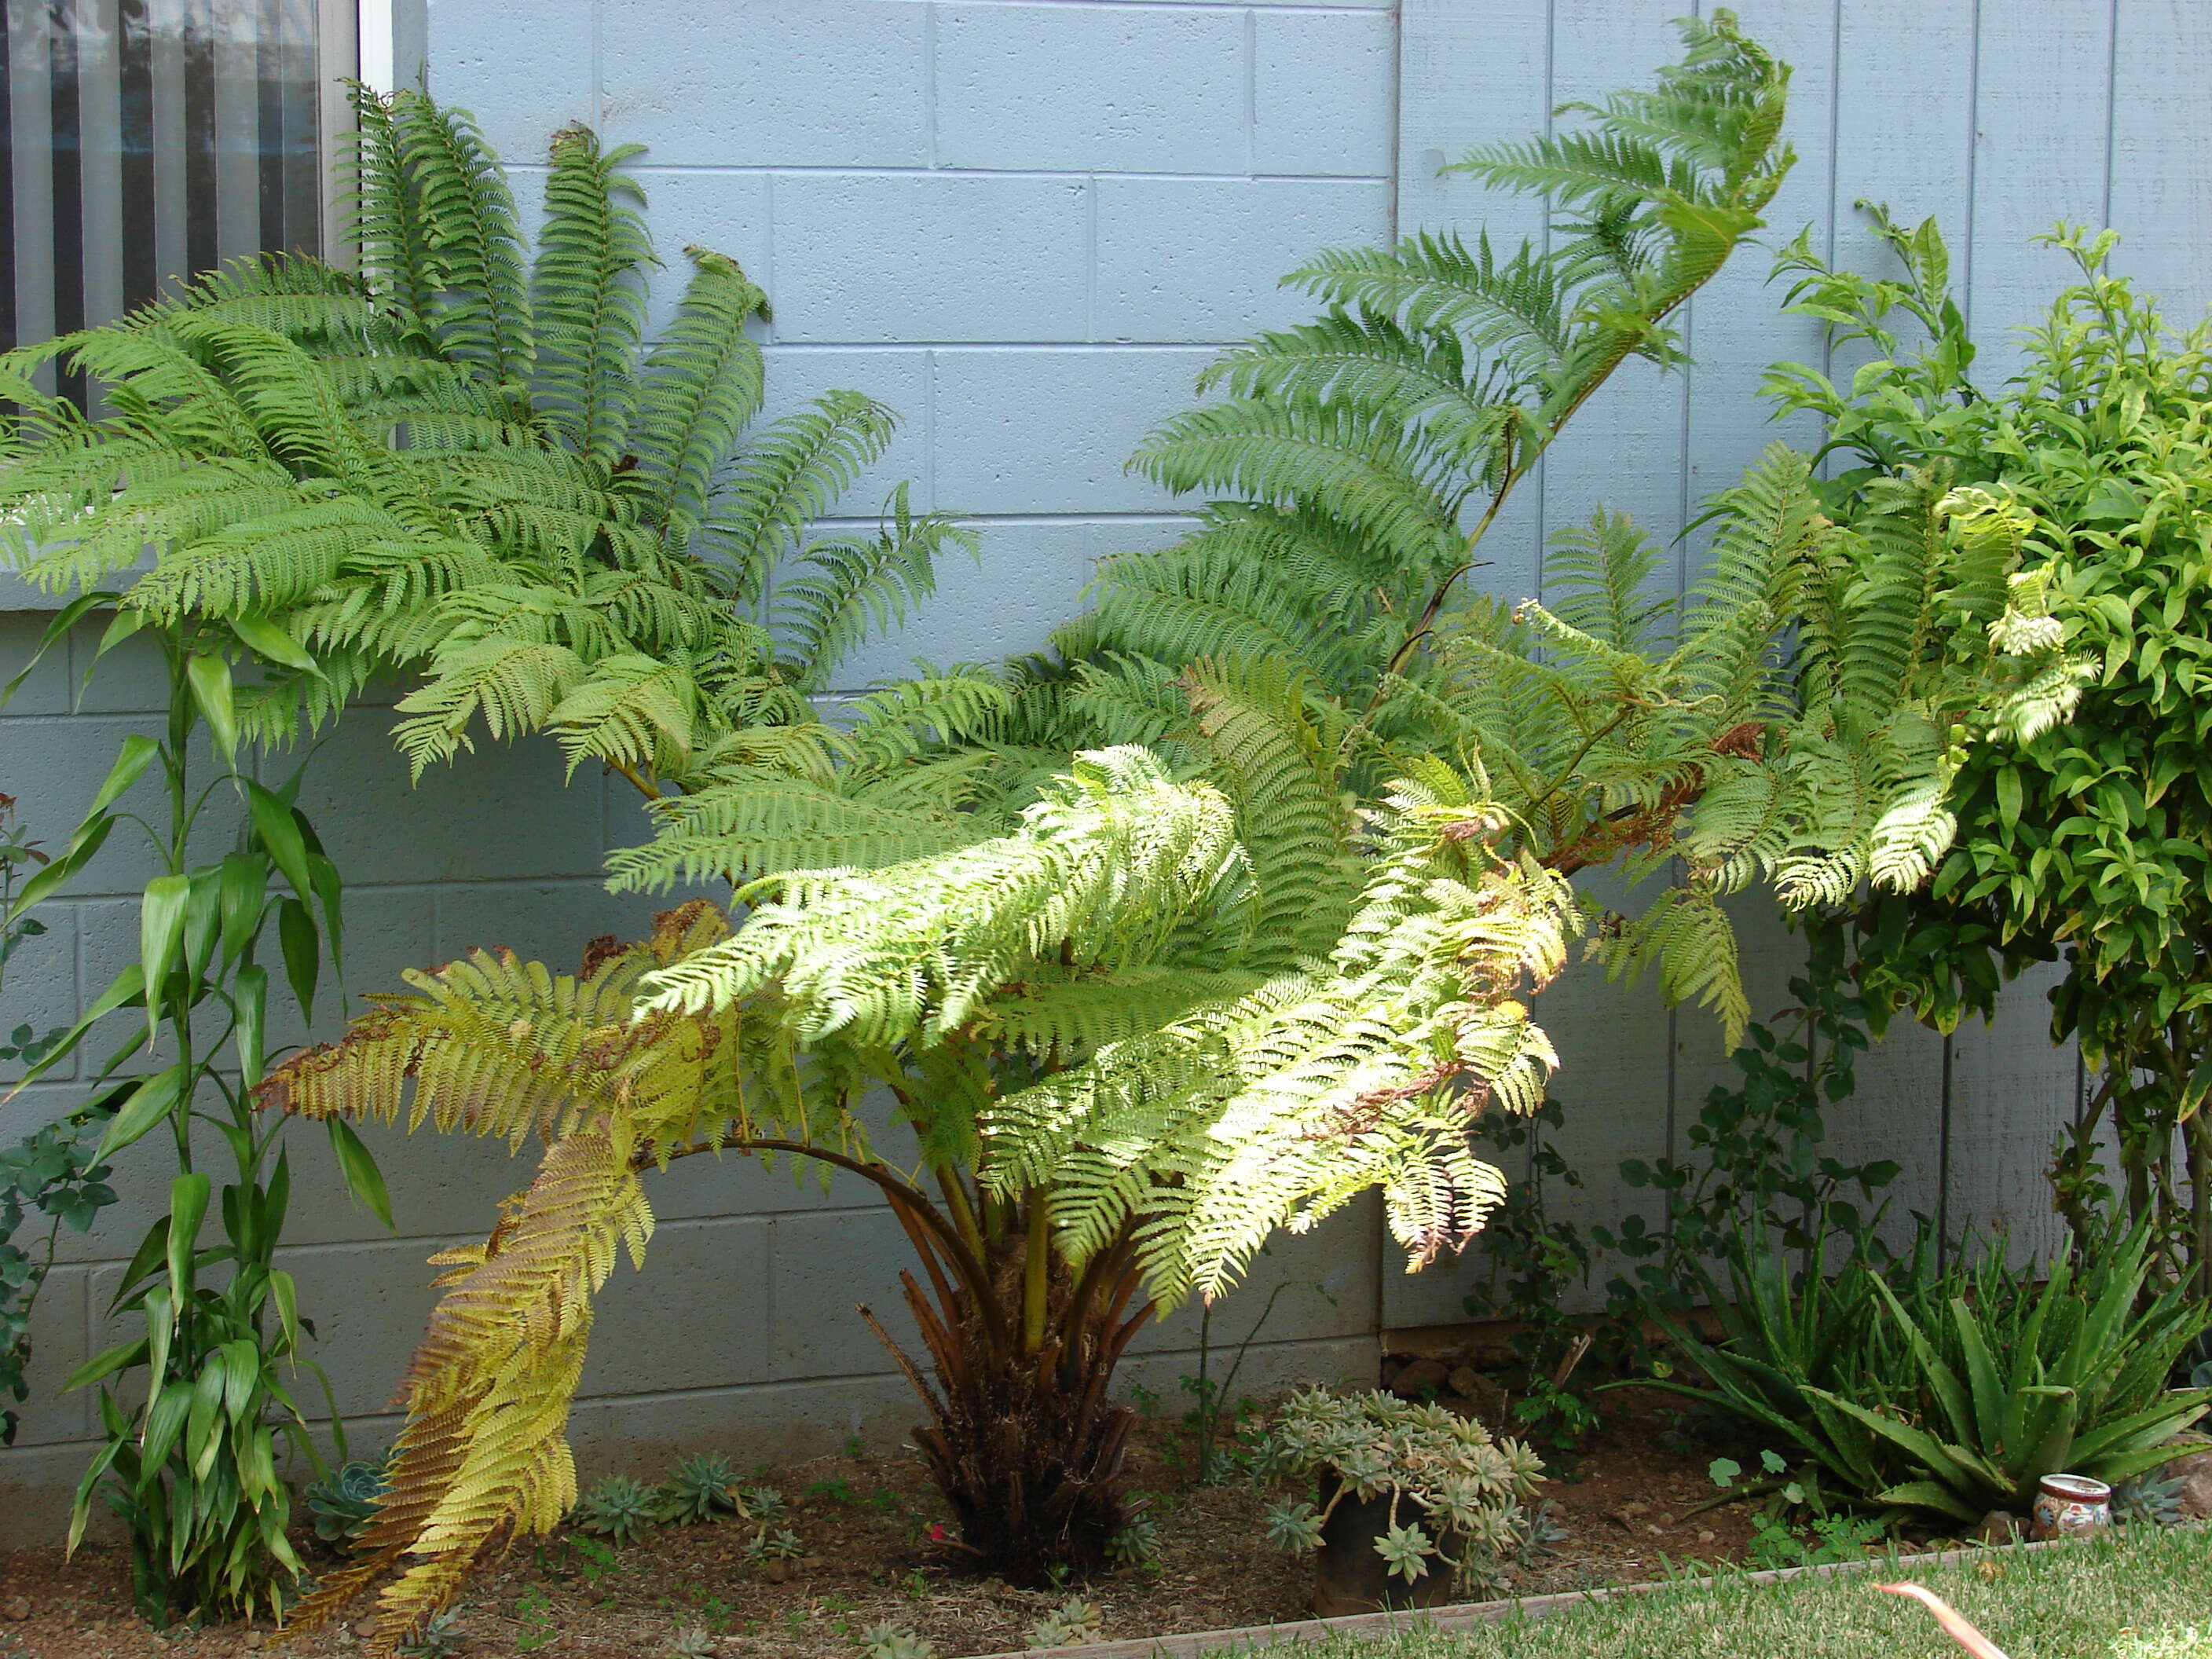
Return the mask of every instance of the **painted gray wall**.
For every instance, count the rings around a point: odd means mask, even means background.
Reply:
[[[1189,400],[1191,378],[1217,345],[1306,312],[1273,279],[1317,249],[1489,211],[1434,165],[1476,142],[1527,132],[1558,102],[1639,78],[1674,54],[1667,22],[1688,0],[1415,0],[1371,5],[881,0],[432,0],[427,35],[432,90],[470,108],[519,165],[568,119],[652,146],[638,165],[663,251],[700,241],[733,253],[769,288],[777,313],[764,335],[777,406],[832,385],[878,395],[907,416],[899,442],[851,500],[865,514],[897,477],[913,479],[918,503],[973,514],[985,534],[981,567],[955,562],[926,613],[852,665],[855,686],[924,654],[942,662],[1028,648],[1072,609],[1098,556],[1173,538],[1176,505],[1121,469],[1146,428]],[[1742,6],[1749,27],[1797,66],[1791,134],[1802,158],[1773,216],[1841,254],[1869,252],[1850,206],[1862,194],[1945,219],[1984,334],[2028,319],[2063,272],[2026,240],[2060,212],[2126,228],[2130,264],[2190,315],[2205,302],[2212,177],[2198,158],[2212,109],[2212,25],[2183,0],[1768,3]],[[800,1190],[746,1164],[695,1161],[663,1179],[647,1273],[610,1285],[575,1432],[587,1471],[707,1443],[764,1458],[898,1433],[913,1413],[851,1304],[887,1305],[901,1248],[884,1214],[848,1184]],[[410,789],[376,708],[359,709],[314,760],[305,799],[350,882],[351,991],[479,944],[568,961],[592,934],[636,930],[650,906],[598,887],[603,853],[642,838],[635,806],[597,776],[567,783],[542,748],[488,752]],[[1771,436],[1753,393],[1765,362],[1818,349],[1777,307],[1754,254],[1700,296],[1688,321],[1698,367],[1669,380],[1632,369],[1594,406],[1492,542],[1495,586],[1528,592],[1541,536],[1605,500],[1670,535]],[[317,1138],[302,1136],[290,1255],[346,1409],[370,1443],[429,1301],[427,1253],[482,1232],[494,1200],[527,1178],[499,1147],[381,1138],[400,1224],[393,1238],[345,1202]],[[1726,1062],[1709,1021],[1573,977],[1547,1000],[1573,1157],[1590,1183],[1560,1209],[1583,1222],[1616,1212],[1613,1163],[1668,1150]],[[1457,1319],[1465,1268],[1398,1274],[1368,1210],[1276,1249],[1259,1279],[1296,1285],[1276,1304],[1246,1378],[1350,1376],[1370,1366],[1376,1328]],[[2038,1175],[2051,1130],[2074,1107],[2073,1060],[2050,1049],[2033,996],[1954,1044],[1948,1103],[1954,1210],[2047,1230]],[[123,1202],[91,1239],[68,1239],[40,1315],[40,1385],[17,1448],[0,1455],[0,1540],[50,1535],[91,1425],[84,1400],[52,1397],[63,1374],[112,1340],[100,1310],[161,1188],[160,1157],[126,1161]],[[76,701],[89,635],[41,672],[0,720],[0,783],[50,841],[67,833],[124,732],[147,728],[161,701],[143,659],[111,660]],[[118,848],[45,915],[53,931],[10,972],[0,1024],[56,1021],[133,955],[137,863]],[[1945,1102],[1941,1042],[1908,1030],[1878,1052],[1838,1142],[1908,1159],[1908,1202],[1934,1208]],[[1194,1316],[1156,1331],[1133,1374],[1160,1388],[1193,1369]],[[1765,1008],[1782,1002],[1790,941],[1752,906],[1746,932]],[[43,624],[34,598],[0,580],[0,677]],[[74,1100],[76,1079],[56,1078],[0,1112],[0,1135],[18,1133]],[[1216,1322],[1241,1340],[1265,1298],[1246,1292]]]

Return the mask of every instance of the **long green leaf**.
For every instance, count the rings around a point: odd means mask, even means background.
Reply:
[[[180,1103],[189,1073],[185,1062],[180,1061],[143,1079],[110,1124],[95,1152],[96,1160],[103,1162],[134,1143],[166,1119]]]
[[[163,1000],[167,981],[175,963],[191,892],[191,878],[185,875],[162,875],[147,883],[140,906],[140,951],[143,978],[148,993],[146,1010],[149,1042],[156,1037],[164,1012]]]

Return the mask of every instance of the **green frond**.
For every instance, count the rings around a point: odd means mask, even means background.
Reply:
[[[974,532],[940,514],[915,515],[909,508],[908,485],[900,483],[887,503],[882,522],[873,538],[830,539],[806,544],[788,568],[779,571],[770,599],[771,619],[790,678],[803,691],[826,690],[838,664],[867,637],[903,623],[917,604],[934,592],[934,563],[950,545],[975,553],[979,544]]]
[[[475,367],[493,386],[522,388],[533,368],[532,325],[521,240],[505,173],[467,112],[435,104],[422,94],[402,88],[387,100],[408,215],[419,225],[425,276],[432,289],[429,304],[416,313],[445,356]]]
[[[1147,751],[1122,748],[1080,756],[1056,789],[1026,811],[1016,832],[939,857],[864,872],[835,870],[792,871],[752,889],[757,905],[741,934],[655,976],[656,1006],[674,1010],[731,1006],[775,983],[793,1030],[811,1041],[839,1031],[864,1044],[939,1039],[960,1027],[988,994],[1030,960],[1066,956],[1071,963],[1139,966],[1158,954],[1182,917],[1243,878],[1230,804],[1210,787],[1174,785]]]
[[[762,404],[765,373],[760,349],[746,331],[749,321],[765,313],[767,298],[731,258],[702,248],[685,249],[695,267],[673,322],[651,349],[643,368],[638,408],[627,442],[636,460],[635,477],[641,516],[650,522],[666,525],[685,539],[706,515],[716,472]]]
[[[815,398],[804,409],[775,422],[746,446],[728,477],[717,487],[710,514],[699,530],[700,547],[730,564],[729,580],[740,602],[757,603],[776,563],[794,548],[805,524],[827,514],[836,500],[885,449],[896,428],[896,417],[887,408],[856,392],[832,391]],[[893,520],[905,502],[902,495],[894,501]]]
[[[574,448],[611,474],[620,460],[638,393],[632,370],[644,327],[644,297],[639,276],[653,256],[642,219],[643,191],[617,168],[643,147],[632,145],[602,153],[596,134],[573,125],[555,135],[532,282],[540,412]]]

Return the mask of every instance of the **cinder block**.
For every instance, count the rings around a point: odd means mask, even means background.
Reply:
[[[778,340],[822,342],[1055,341],[1080,338],[1085,321],[1085,184],[1082,179],[963,176],[941,173],[782,173],[775,179],[775,334]]]
[[[915,659],[925,658],[940,665],[963,661],[992,661],[1044,646],[1053,628],[1082,612],[1082,592],[1096,574],[1098,562],[1110,554],[1169,546],[1188,532],[1191,521],[1184,518],[981,520],[981,560],[958,556],[939,562],[937,592],[902,628],[866,645],[848,660],[838,678],[841,687],[856,690],[909,672]]]
[[[18,821],[30,837],[56,853],[67,844],[129,735],[160,736],[158,724],[143,717],[77,715],[13,721],[7,725],[4,789],[18,799]],[[131,822],[119,822],[98,854],[67,885],[72,898],[136,893],[161,869],[145,830]],[[236,795],[226,787],[211,793],[193,827],[188,854],[195,863],[226,854],[245,811]],[[165,830],[167,819],[166,786],[157,764],[149,768],[118,805]],[[186,767],[188,787],[195,791],[218,775],[215,758],[203,735],[191,744]]]
[[[94,1433],[94,1389],[61,1393],[63,1382],[92,1354],[88,1317],[88,1268],[58,1266],[48,1274],[33,1308],[30,1330],[31,1355],[25,1378],[29,1395],[21,1402],[3,1401],[21,1413],[13,1449],[86,1441]],[[12,1449],[0,1464],[11,1462],[17,1452]]]
[[[646,219],[660,267],[647,271],[647,342],[661,335],[672,322],[695,267],[684,250],[695,245],[733,258],[754,281],[766,288],[770,279],[769,185],[766,173],[724,169],[700,170],[634,165],[629,169],[647,193]]]
[[[928,161],[924,39],[927,7],[868,0],[605,0],[600,27],[604,118],[611,137],[648,143],[656,165],[827,166],[921,166]]]
[[[0,1548],[56,1547],[66,1534],[74,1492],[95,1449],[82,1443],[24,1447],[9,1450],[0,1461]],[[102,1505],[95,1504],[88,1538],[105,1542],[119,1535],[119,1529]]]
[[[293,1196],[284,1239],[291,1245],[347,1247],[358,1240],[367,1248],[402,1247],[402,1259],[419,1262],[449,1243],[482,1240],[495,1224],[498,1201],[527,1186],[537,1172],[544,1149],[534,1139],[511,1152],[505,1139],[439,1133],[429,1123],[409,1135],[403,1120],[396,1125],[356,1124],[356,1130],[377,1161],[390,1194],[395,1230],[390,1233],[344,1186],[324,1125],[302,1120],[289,1126],[285,1144],[290,1157]]]
[[[452,960],[472,950],[511,950],[524,959],[544,962],[556,973],[574,973],[580,965],[584,945],[592,939],[611,933],[624,941],[641,938],[649,931],[652,915],[666,907],[666,901],[641,895],[610,895],[597,880],[576,879],[561,882],[459,884],[441,887],[437,893],[436,960]]]
[[[1166,1317],[1149,1322],[1131,1342],[1132,1352],[1194,1352],[1204,1343],[1215,1356],[1211,1373],[1219,1376],[1241,1346],[1340,1338],[1374,1329],[1378,1213],[1372,1200],[1362,1200],[1304,1235],[1278,1232],[1250,1266],[1240,1283],[1208,1311],[1194,1296]]]
[[[593,117],[592,62],[596,0],[429,0],[428,47],[429,90],[440,100],[471,110],[497,151],[510,163],[543,162],[552,132],[569,122],[590,122]]]
[[[657,1227],[647,1245],[642,1270],[633,1271],[626,1253],[595,1300],[595,1321],[580,1393],[587,1396],[637,1396],[663,1390],[720,1389],[765,1380],[769,1373],[769,1220],[754,1218],[674,1222]]]
[[[354,889],[345,893],[342,901],[343,975],[335,975],[326,956],[317,989],[312,1028],[304,1022],[283,975],[274,927],[270,927],[261,957],[270,964],[273,979],[266,1039],[272,1052],[313,1041],[331,1041],[343,1035],[347,1017],[367,1012],[361,1000],[367,994],[404,990],[402,970],[433,965],[437,961],[434,902],[429,888]]]
[[[1214,1351],[1206,1361],[1206,1380],[1226,1393],[1225,1405],[1231,1413],[1243,1399],[1263,1401],[1303,1387],[1329,1386],[1369,1389],[1377,1386],[1380,1352],[1372,1334],[1314,1341],[1255,1343],[1240,1357],[1233,1351]],[[1177,1417],[1194,1403],[1194,1397],[1183,1385],[1199,1377],[1200,1357],[1193,1349],[1130,1355],[1115,1370],[1114,1394],[1127,1401],[1140,1386],[1159,1399],[1162,1413]]]
[[[1279,285],[1279,277],[1328,247],[1382,241],[1389,234],[1389,186],[1378,181],[1237,180],[1107,178],[1099,180],[1096,335],[1100,339],[1148,342],[1231,342],[1309,319],[1320,309],[1316,299]]]
[[[351,714],[310,763],[299,799],[347,881],[389,884],[538,877],[598,877],[603,852],[599,802],[590,769],[581,769],[574,786],[565,781],[562,757],[551,740],[533,738],[514,744],[492,743],[478,730],[475,752],[425,771],[419,783],[410,783],[407,761],[390,739],[390,718],[378,710]]]
[[[68,713],[70,704],[70,642],[65,639],[47,650],[6,703],[5,714],[10,719]],[[23,673],[43,640],[50,617],[39,612],[0,609],[0,687]],[[9,789],[6,776],[0,774],[0,792]],[[0,753],[6,753],[5,737],[0,734]]]
[[[665,1478],[672,1462],[690,1453],[711,1450],[723,1452],[742,1468],[766,1467],[773,1481],[775,1470],[840,1451],[855,1437],[871,1452],[890,1452],[902,1444],[922,1411],[906,1382],[895,1375],[665,1395],[580,1400],[572,1413],[568,1432],[584,1485],[616,1470],[649,1479]]]
[[[938,500],[975,514],[1170,514],[1190,507],[1123,466],[1146,435],[1166,416],[1194,404],[1194,378],[1213,354],[1208,350],[1164,347],[1153,349],[942,350],[933,353],[935,480]]]
[[[1393,173],[1396,140],[1395,88],[1398,57],[1395,21],[1387,11],[1330,12],[1255,10],[1253,170],[1263,173],[1351,175],[1386,179]]]
[[[910,1245],[887,1207],[781,1217],[775,1222],[772,1242],[769,1377],[775,1380],[854,1376],[888,1371],[894,1362],[856,1310],[857,1304],[868,1305],[892,1338],[913,1357],[921,1353],[915,1326],[905,1308],[897,1277],[901,1268],[920,1269]]]
[[[82,714],[166,714],[169,702],[166,662],[157,645],[143,634],[126,639],[103,655],[95,655],[110,619],[102,614],[76,625],[70,637],[72,712]]]
[[[1246,41],[1242,13],[1142,6],[955,4],[939,6],[935,47],[939,165],[977,169],[1242,173],[1249,160],[1244,92]]]
[[[0,1041],[13,1048],[12,1034],[26,1024],[37,1035],[73,1024],[77,1016],[76,931],[72,905],[49,902],[25,919],[46,931],[23,939],[6,964],[4,981],[0,981]],[[77,1076],[78,1056],[71,1054],[42,1074],[57,1081]],[[21,1077],[26,1067],[19,1060],[0,1060],[0,1088]]]

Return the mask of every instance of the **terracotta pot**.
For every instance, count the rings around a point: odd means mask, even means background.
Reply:
[[[1428,1572],[1409,1583],[1394,1573],[1373,1546],[1391,1525],[1389,1497],[1386,1494],[1365,1500],[1346,1497],[1323,1525],[1323,1543],[1316,1556],[1315,1613],[1324,1619],[1389,1609],[1448,1605],[1454,1600],[1457,1583],[1457,1562],[1465,1540],[1460,1534],[1448,1534],[1439,1541],[1439,1553],[1431,1557]],[[1418,1523],[1429,1531],[1425,1511],[1410,1499],[1399,1501],[1399,1524]],[[1324,1506],[1337,1491],[1336,1480],[1324,1474],[1319,1496]]]

